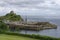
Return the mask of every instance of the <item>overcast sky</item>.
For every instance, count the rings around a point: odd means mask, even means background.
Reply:
[[[10,11],[12,10],[16,12],[17,14],[22,15],[34,15],[48,17],[52,17],[59,18],[60,16],[60,0],[0,0],[0,15],[4,15]]]

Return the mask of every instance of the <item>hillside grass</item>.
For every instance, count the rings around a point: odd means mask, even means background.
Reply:
[[[28,37],[16,36],[12,35],[0,34],[0,40],[37,40],[39,39],[28,38]]]

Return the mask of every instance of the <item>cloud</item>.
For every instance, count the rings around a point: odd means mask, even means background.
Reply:
[[[2,13],[6,14],[7,13],[12,10],[14,10],[17,14],[24,15],[38,15],[48,17],[59,17],[60,15],[60,0],[11,0],[13,1],[9,0],[0,0],[0,15]],[[3,15],[4,14],[2,14],[2,15]]]

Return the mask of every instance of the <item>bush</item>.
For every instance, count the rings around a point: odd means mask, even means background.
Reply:
[[[8,30],[8,26],[3,22],[0,20],[0,31],[7,31]]]

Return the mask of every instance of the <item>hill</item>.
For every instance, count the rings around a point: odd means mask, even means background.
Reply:
[[[13,12],[15,11],[10,11],[10,13],[8,13],[4,16],[0,16],[0,20],[4,20],[15,21],[23,21],[22,17],[19,15],[15,15],[17,14]]]

